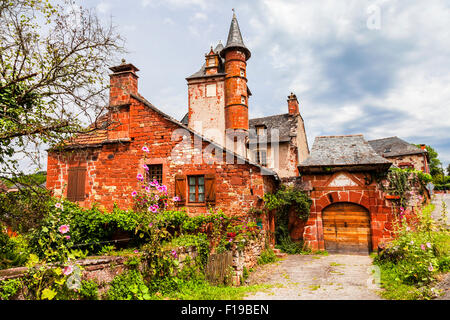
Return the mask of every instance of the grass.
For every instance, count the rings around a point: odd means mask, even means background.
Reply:
[[[242,300],[246,295],[255,293],[261,291],[266,291],[274,286],[270,285],[256,285],[235,287],[225,286],[215,286],[211,285],[205,281],[187,281],[180,285],[178,290],[160,295],[154,295],[153,298],[160,300],[164,299],[175,300]]]
[[[335,262],[331,262],[330,265],[331,266],[343,266],[343,264],[340,264]]]

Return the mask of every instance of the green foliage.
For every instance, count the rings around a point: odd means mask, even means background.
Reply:
[[[275,262],[279,260],[272,249],[269,248],[261,252],[260,256],[258,259],[257,263],[260,265],[262,265],[271,263]]]
[[[28,259],[29,255],[29,251],[25,242],[22,236],[10,238],[4,230],[4,228],[0,226],[0,270],[14,267],[23,265]]]
[[[430,291],[427,289],[428,285],[434,281],[438,272],[449,272],[450,240],[450,232],[446,227],[435,224],[431,217],[431,213],[435,205],[429,205],[422,210],[418,215],[417,221],[411,222],[407,222],[401,218],[395,222],[396,239],[374,259],[374,263],[381,268],[382,283],[386,291],[384,295],[389,298],[399,298],[401,294],[405,295],[404,299],[425,299]]]
[[[21,279],[10,279],[8,280],[0,281],[0,300],[8,300],[16,295],[23,285]]]
[[[426,145],[426,149],[428,153],[429,159],[429,165],[430,173],[433,177],[439,174],[444,174],[444,173],[441,167],[442,165],[441,161],[438,158],[438,154],[436,150],[430,146]],[[421,146],[419,145],[415,145],[419,147]]]
[[[94,280],[90,280],[86,281],[87,280],[82,280],[82,283],[81,288],[78,294],[80,298],[80,299],[87,300],[98,300],[99,298],[98,285]]]
[[[388,173],[385,177],[388,183],[387,187],[382,186],[384,191],[388,192],[389,194],[394,195],[399,197],[399,205],[402,207],[406,207],[408,200],[411,195],[410,193],[414,186],[417,188],[421,194],[425,194],[426,184],[433,180],[430,174],[423,173],[422,171],[409,169],[390,168]]]
[[[305,249],[303,241],[296,242],[292,241],[291,237],[287,236],[280,238],[276,246],[276,248],[288,254],[301,254],[310,253],[310,251]]]
[[[126,272],[126,273],[116,276],[110,284],[110,287],[107,293],[108,300],[149,300],[151,297],[149,293],[149,289],[145,283],[142,274],[137,270],[133,269]]]
[[[267,193],[264,195],[265,207],[268,211],[276,210],[276,225],[275,236],[277,244],[279,244],[289,237],[288,227],[289,217],[289,210],[294,209],[298,218],[304,221],[308,221],[312,201],[307,193],[303,191],[297,190],[291,187],[283,186],[274,194]]]

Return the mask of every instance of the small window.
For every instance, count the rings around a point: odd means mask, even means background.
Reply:
[[[255,153],[255,159],[257,163],[262,165],[265,166],[267,165],[267,151],[265,150],[257,150]]]
[[[163,183],[162,179],[163,175],[163,168],[162,164],[154,164],[152,165],[147,165],[148,169],[149,169],[147,174],[148,178],[150,181],[157,180],[159,184],[162,184]]]
[[[216,84],[208,84],[210,85],[206,85],[206,96],[208,97],[212,97],[216,96]]]
[[[240,71],[240,75],[241,77],[245,77],[245,70],[241,68]]]
[[[258,136],[262,136],[266,134],[266,127],[264,126],[257,126],[256,128],[256,132]]]
[[[209,58],[208,61],[208,66],[215,66],[215,58],[213,57],[211,58]]]
[[[241,96],[241,102],[242,104],[246,104],[246,97],[245,96]]]
[[[199,176],[188,176],[189,198],[189,202],[196,202],[198,203],[205,202],[205,180],[203,175]]]

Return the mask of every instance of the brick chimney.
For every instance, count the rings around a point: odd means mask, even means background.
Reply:
[[[127,139],[129,138],[130,121],[130,94],[134,94],[137,95],[138,91],[138,77],[136,73],[138,70],[134,65],[125,63],[125,60],[122,60],[122,64],[118,66],[112,67],[109,69],[114,72],[110,76],[110,97],[109,101],[110,117],[111,124],[108,129],[108,140]]]
[[[134,64],[125,63],[125,60],[122,60],[122,64],[118,66],[112,67],[109,69],[114,72],[110,76],[110,106],[118,106],[129,103],[129,95],[132,93],[137,95],[138,89],[138,77],[135,73],[140,70],[133,65]]]
[[[291,94],[288,98],[287,103],[288,101],[288,108],[289,114],[295,115],[299,114],[299,103],[297,99],[296,95],[291,92]]]

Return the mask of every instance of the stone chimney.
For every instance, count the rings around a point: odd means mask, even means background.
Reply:
[[[130,94],[134,94],[137,95],[138,91],[138,77],[136,73],[138,70],[134,65],[125,63],[125,60],[122,60],[122,64],[118,66],[112,67],[109,69],[114,72],[110,76],[110,97],[109,101],[110,117],[110,125],[108,128],[108,140],[129,139],[130,121]]]
[[[299,103],[297,99],[296,95],[291,92],[291,94],[288,98],[287,103],[288,101],[288,108],[289,114],[295,115],[299,114]]]
[[[135,73],[140,70],[133,65],[125,62],[124,58],[121,65],[109,68],[113,72],[110,76],[110,98],[109,105],[113,107],[123,105],[129,103],[131,93],[136,95],[138,91],[138,77]]]

